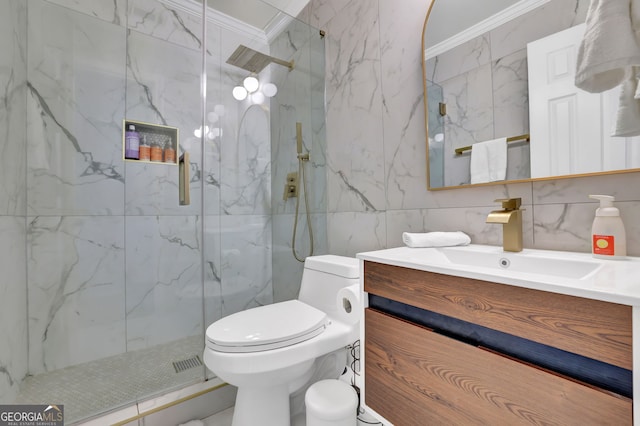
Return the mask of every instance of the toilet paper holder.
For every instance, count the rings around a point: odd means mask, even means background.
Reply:
[[[350,314],[352,310],[352,306],[351,302],[348,298],[344,297],[342,299],[342,303],[344,311],[349,314]]]

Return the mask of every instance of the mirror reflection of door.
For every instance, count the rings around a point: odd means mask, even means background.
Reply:
[[[586,25],[582,24],[529,43],[527,49],[529,78],[531,139],[536,142],[531,144],[531,178],[595,172],[640,166],[639,150],[640,137],[631,138],[611,137],[612,124],[617,112],[619,87],[606,92],[594,94],[579,89],[574,85],[577,53]]]

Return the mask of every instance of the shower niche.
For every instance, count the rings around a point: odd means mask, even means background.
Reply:
[[[124,119],[122,128],[123,158],[126,161],[174,165],[178,165],[179,129],[174,127]]]

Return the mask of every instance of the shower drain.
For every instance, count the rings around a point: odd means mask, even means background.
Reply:
[[[199,355],[194,356],[185,360],[175,361],[172,363],[176,373],[179,373],[192,368],[198,367],[203,365]]]

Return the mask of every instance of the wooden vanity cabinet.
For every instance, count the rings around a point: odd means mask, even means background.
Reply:
[[[591,425],[632,425],[632,400],[494,351],[475,346],[383,312],[368,308],[365,312],[365,404],[397,426],[408,425],[506,425],[529,424]],[[575,353],[631,370],[631,307],[622,305],[483,281],[445,275],[365,261],[364,276],[364,291],[372,294]]]

